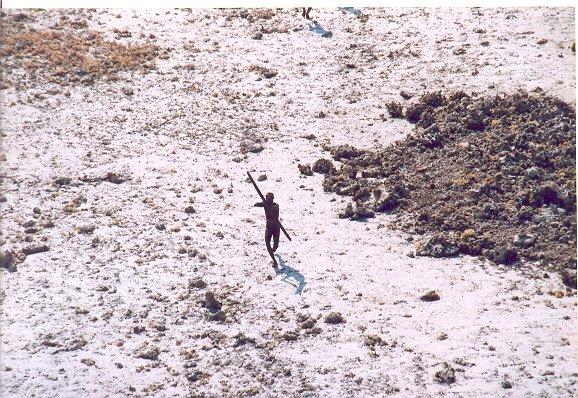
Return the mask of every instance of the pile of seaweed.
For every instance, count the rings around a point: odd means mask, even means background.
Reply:
[[[323,190],[354,198],[339,217],[355,219],[371,217],[377,212],[397,213],[395,225],[411,233],[427,236],[418,246],[415,254],[441,257],[462,254],[482,256],[501,264],[515,264],[524,259],[561,269],[576,268],[576,209],[575,108],[538,90],[532,93],[522,92],[484,96],[459,92],[431,92],[403,105],[394,101],[385,105],[392,117],[403,117],[416,126],[411,135],[382,150],[359,150],[348,145],[326,148],[341,165],[338,171],[329,159],[320,159],[313,166],[313,171],[324,173]]]

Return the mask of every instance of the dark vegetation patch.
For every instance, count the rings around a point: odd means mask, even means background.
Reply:
[[[444,94],[440,92],[428,93],[405,105],[388,103],[387,107],[397,116],[401,115],[416,126],[410,136],[384,149],[375,151],[359,150],[350,146],[325,147],[341,165],[339,170],[333,170],[324,164],[324,190],[354,198],[344,213],[354,218],[358,208],[397,214],[393,225],[412,233],[427,236],[417,248],[416,254],[441,257],[465,254],[485,257],[497,263],[512,264],[522,259],[537,261],[562,269],[574,268],[576,259],[576,239],[575,110],[567,103],[538,91],[533,93],[521,92],[483,97],[459,92]]]
[[[20,13],[2,17],[1,28],[2,37],[0,51],[3,62],[3,88],[11,86],[27,86],[33,83],[49,82],[62,85],[75,84],[89,85],[102,78],[113,81],[118,80],[118,73],[124,71],[136,71],[145,73],[155,68],[155,60],[161,52],[157,46],[151,43],[137,44],[126,44],[119,42],[105,40],[103,33],[86,29],[86,22],[74,24],[69,23],[56,25],[49,29],[37,30],[31,26],[32,16]]]

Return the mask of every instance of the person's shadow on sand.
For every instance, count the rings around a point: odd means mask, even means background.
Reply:
[[[309,30],[321,36],[326,38],[328,37],[332,37],[332,32],[330,31],[325,30],[317,21],[313,21],[313,22],[308,24]]]
[[[301,294],[306,284],[304,276],[298,271],[288,266],[285,262],[280,255],[275,254],[279,267],[276,271],[277,274],[283,274],[284,276],[281,280],[297,288],[294,294]]]
[[[361,15],[361,13],[362,13],[360,9],[357,9],[353,7],[339,7],[337,8],[343,12],[348,12],[357,16]]]

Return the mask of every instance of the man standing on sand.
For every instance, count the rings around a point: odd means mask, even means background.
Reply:
[[[265,201],[256,203],[253,207],[264,207],[266,218],[265,241],[267,249],[273,261],[273,268],[277,268],[277,262],[273,254],[277,249],[279,242],[280,231],[279,210],[278,204],[274,202],[274,194],[269,192],[265,196]],[[273,247],[271,247],[270,239],[273,239]]]

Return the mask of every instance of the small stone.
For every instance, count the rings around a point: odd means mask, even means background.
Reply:
[[[383,341],[381,337],[377,335],[366,335],[364,338],[364,344],[369,347],[373,348],[376,346],[382,346],[387,345],[387,343]]]
[[[25,255],[29,255],[36,254],[44,252],[49,251],[49,247],[46,245],[35,245],[33,246],[29,246],[25,248],[22,249],[22,251]]]
[[[399,198],[397,194],[388,192],[382,192],[379,197],[379,200],[375,201],[374,209],[379,212],[388,212],[394,210],[398,206],[399,202]]]
[[[237,347],[242,346],[248,344],[255,344],[256,342],[255,338],[246,336],[242,333],[238,333],[234,338],[235,340],[233,344],[233,347]]]
[[[94,232],[95,228],[95,226],[93,225],[82,225],[78,227],[78,233],[81,234],[90,234]]]
[[[301,321],[301,328],[304,329],[310,329],[314,327],[317,321],[316,319],[311,317],[307,317],[302,323]]]
[[[0,253],[0,268],[2,268],[6,269],[11,272],[12,272],[16,271],[15,260],[15,256],[14,252],[10,251],[5,251]]]
[[[313,174],[313,172],[310,165],[306,165],[298,164],[298,168],[301,174],[307,176],[312,176]]]
[[[317,335],[322,333],[322,329],[318,327],[312,327],[314,328],[304,330],[304,334],[309,335]]]
[[[336,169],[331,160],[327,159],[318,159],[313,165],[312,169],[314,172],[326,175],[332,175],[336,174]]]
[[[134,93],[133,89],[125,86],[122,89],[123,94],[127,96],[132,96]]]
[[[104,180],[115,184],[120,184],[126,181],[126,178],[122,176],[117,173],[113,172],[108,172],[106,176],[105,175]]]
[[[257,67],[257,68],[253,70],[256,71],[263,77],[267,79],[270,79],[274,77],[278,74],[277,70],[263,67]]]
[[[506,380],[501,383],[502,388],[507,389],[511,389],[512,387],[512,383],[510,381]]]
[[[197,369],[192,368],[186,369],[185,376],[189,382],[193,383],[202,379],[206,377],[205,373]]]
[[[253,41],[254,40],[261,40],[263,36],[264,35],[260,32],[258,32],[256,33],[252,36]]]
[[[499,264],[510,265],[514,264],[518,259],[518,255],[517,251],[513,248],[509,247],[499,247],[492,252],[491,252],[489,256],[491,260]]]
[[[518,234],[514,236],[514,240],[513,241],[514,245],[522,247],[528,247],[533,246],[536,240],[535,236],[531,234],[527,234],[521,233],[523,234]]]
[[[224,311],[220,310],[218,310],[218,311],[209,315],[209,320],[212,321],[224,322],[226,319],[226,315]]]
[[[287,341],[295,341],[297,340],[299,335],[297,332],[293,331],[288,331],[283,334],[283,338]]]
[[[216,300],[214,293],[209,291],[205,293],[205,296],[204,307],[208,309],[212,312],[216,312],[221,309],[221,304],[220,302]]]
[[[346,322],[344,318],[341,313],[337,312],[332,312],[326,316],[324,319],[324,322],[330,324],[339,324],[344,323]]]
[[[525,171],[525,176],[530,179],[539,179],[541,178],[543,173],[542,172],[540,169],[540,168],[534,166],[529,168]]]
[[[93,366],[95,365],[95,361],[93,359],[89,358],[83,358],[82,360],[81,358],[81,363],[85,364],[87,366]]]
[[[192,214],[196,212],[193,206],[187,206],[185,209],[185,213],[190,214]]]
[[[429,292],[425,294],[420,297],[420,300],[427,302],[431,302],[440,300],[440,297],[438,293],[434,291],[429,291]]]
[[[147,342],[143,342],[137,351],[135,355],[138,359],[139,358],[150,360],[157,360],[160,353],[160,352],[159,348]]]
[[[206,287],[208,285],[199,277],[195,277],[190,279],[189,278],[188,284],[189,288],[194,288],[201,289]]]
[[[143,326],[137,325],[133,327],[133,333],[138,334],[144,333],[143,332],[147,329]]]
[[[392,118],[403,118],[404,116],[403,110],[403,106],[397,102],[395,101],[391,101],[384,104],[389,114]]]
[[[71,182],[71,178],[67,177],[60,177],[56,179],[55,178],[54,183],[55,185],[62,186],[69,185]]]
[[[266,174],[262,174],[256,179],[259,181],[263,181],[267,180],[267,176]]]
[[[577,274],[576,269],[569,269],[567,270],[562,270],[561,273],[562,282],[568,287],[573,289],[577,289]]]
[[[371,218],[375,217],[375,213],[367,208],[363,206],[360,206],[356,208],[354,216],[351,218],[356,219],[360,219]]]
[[[162,332],[167,330],[166,324],[164,320],[160,319],[154,319],[149,322],[149,327],[150,325],[151,329]]]
[[[415,94],[411,93],[402,90],[401,92],[400,90],[400,96],[405,100],[411,99],[414,95]]]
[[[421,242],[418,242],[416,248],[416,254],[419,256],[429,256],[438,258],[449,257],[457,256],[459,253],[459,249],[457,244],[451,239],[441,234],[439,234],[431,237],[431,238]]]
[[[53,228],[55,225],[53,221],[51,220],[47,220],[43,225],[44,228]]]
[[[256,153],[261,152],[264,148],[261,144],[255,143],[249,146],[248,151],[249,152]]]
[[[434,375],[434,381],[440,384],[451,384],[455,382],[456,381],[455,372],[453,368],[449,364],[445,362],[444,364],[443,362],[443,369],[437,371]]]
[[[342,219],[350,218],[354,216],[355,215],[355,211],[353,209],[353,205],[350,203],[348,203],[345,209],[340,213],[339,213],[338,217]]]

